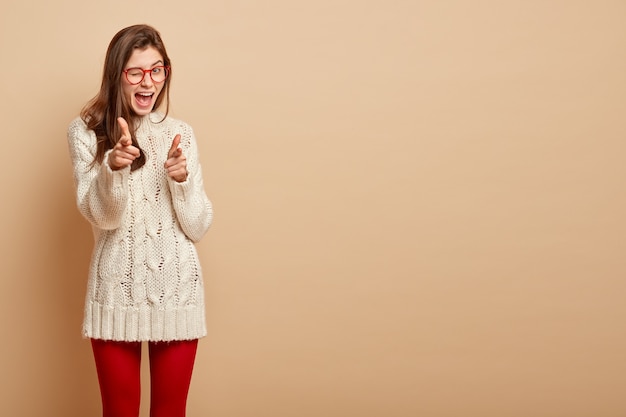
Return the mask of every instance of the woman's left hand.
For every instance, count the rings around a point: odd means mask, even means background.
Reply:
[[[168,158],[165,163],[165,168],[169,177],[178,182],[183,182],[187,179],[188,175],[186,157],[183,153],[180,145],[181,135],[177,134],[173,140],[172,145],[168,153]]]

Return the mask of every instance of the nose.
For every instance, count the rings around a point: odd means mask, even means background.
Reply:
[[[143,79],[141,83],[142,86],[152,86],[153,82],[151,76],[152,75],[148,72],[145,72],[144,75]]]

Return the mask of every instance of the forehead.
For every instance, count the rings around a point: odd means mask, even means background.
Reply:
[[[163,63],[163,58],[156,48],[150,46],[144,49],[136,49],[134,50],[125,67],[128,68],[140,67],[141,68],[148,68],[158,63]]]

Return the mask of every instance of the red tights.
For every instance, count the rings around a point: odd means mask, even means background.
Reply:
[[[117,342],[92,339],[92,344],[102,399],[103,409],[103,417],[138,417],[141,391],[140,380],[141,342]],[[190,341],[154,342],[149,343],[151,396],[150,417],[184,417],[187,399],[197,347],[197,340]]]

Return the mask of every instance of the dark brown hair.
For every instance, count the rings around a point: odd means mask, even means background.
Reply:
[[[158,31],[147,25],[135,25],[123,29],[116,34],[110,42],[106,55],[100,91],[81,111],[81,117],[88,127],[96,133],[97,141],[97,150],[94,162],[101,163],[107,150],[114,147],[121,136],[121,131],[117,121],[117,117],[123,117],[128,123],[134,146],[140,149],[141,155],[131,164],[131,170],[136,170],[145,164],[146,160],[145,155],[139,146],[135,136],[137,117],[129,103],[127,103],[122,92],[122,80],[124,68],[133,53],[137,49],[144,50],[149,47],[154,47],[163,57],[164,66],[170,67],[171,63],[162,40]],[[171,72],[164,82],[164,86],[156,100],[153,111],[157,109],[166,97],[165,119],[169,111],[169,88],[171,76]]]

